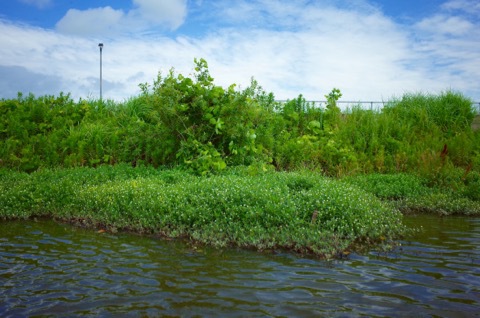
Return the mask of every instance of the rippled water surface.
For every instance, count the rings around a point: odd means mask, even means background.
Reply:
[[[402,243],[402,247],[387,255],[373,251],[365,255],[351,254],[346,260],[324,261],[302,258],[288,254],[264,254],[255,252],[235,250],[196,249],[183,243],[123,234],[114,235],[80,229],[50,221],[26,222],[0,222],[0,317],[45,316],[180,316],[235,316],[239,317],[272,316],[299,317],[329,316],[450,317],[476,317],[480,311],[480,219],[421,217],[407,217],[408,224],[423,225],[425,230],[418,236]]]

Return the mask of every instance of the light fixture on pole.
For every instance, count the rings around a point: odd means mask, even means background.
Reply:
[[[100,101],[102,101],[102,55],[103,43],[99,43],[98,45],[100,50]]]

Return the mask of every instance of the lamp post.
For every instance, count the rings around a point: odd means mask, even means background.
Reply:
[[[98,45],[100,50],[100,101],[102,101],[102,55],[103,43],[99,43]]]

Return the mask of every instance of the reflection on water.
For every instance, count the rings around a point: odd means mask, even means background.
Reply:
[[[303,317],[326,316],[401,316],[414,316],[471,317],[477,315],[480,305],[480,219],[419,217],[408,217],[408,224],[423,225],[426,231],[409,241],[402,242],[402,247],[387,255],[374,252],[364,255],[351,255],[347,260],[325,261],[303,258],[288,254],[264,254],[248,251],[234,250],[196,249],[182,243],[123,234],[113,235],[75,228],[50,221],[28,222],[0,222],[0,317],[11,317],[43,315],[62,316],[155,316],[166,315],[187,317],[194,316],[236,316],[240,317],[269,316]]]

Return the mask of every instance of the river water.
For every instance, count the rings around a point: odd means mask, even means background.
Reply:
[[[443,218],[419,216],[406,218],[406,224],[424,227],[423,231],[389,254],[372,251],[363,255],[351,254],[346,259],[329,261],[300,257],[288,253],[272,254],[232,249],[222,250],[193,247],[181,242],[124,234],[111,234],[77,228],[51,221],[24,221],[0,222],[0,317],[50,316],[61,317],[83,316],[148,317],[168,316],[195,317],[316,317],[321,316],[338,317],[377,316],[400,317],[480,317],[480,218]]]

